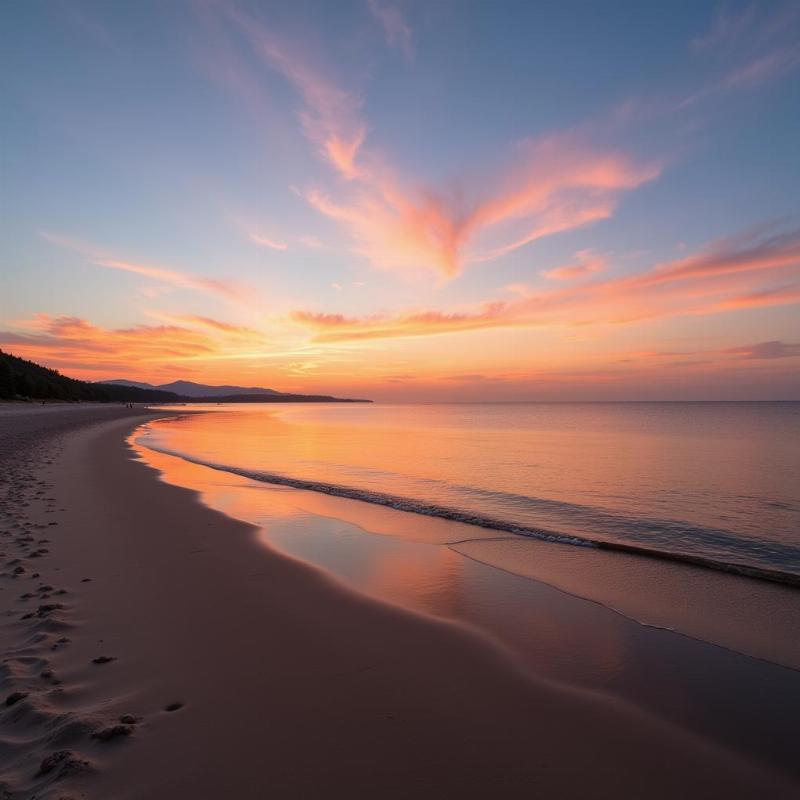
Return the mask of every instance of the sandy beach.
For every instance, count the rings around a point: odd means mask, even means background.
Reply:
[[[79,407],[6,406],[0,412],[2,591],[3,706],[0,715],[0,784],[7,797],[97,798],[428,797],[794,797],[800,788],[789,776],[600,693],[576,689],[529,674],[505,648],[465,627],[417,614],[350,590],[326,574],[263,544],[258,529],[202,505],[196,493],[158,481],[158,472],[136,460],[125,438],[153,412],[86,405]]]

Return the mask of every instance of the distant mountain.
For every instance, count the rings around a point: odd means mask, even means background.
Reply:
[[[56,371],[4,352],[0,349],[0,400],[38,400],[120,402],[129,402],[150,404],[201,403],[283,403],[326,402],[347,403],[372,401],[345,399],[322,395],[306,395],[277,392],[269,389],[228,386],[210,386],[183,381],[178,381],[165,385],[180,390],[179,393],[145,383],[119,379],[114,381],[92,383],[69,378]]]
[[[178,380],[171,383],[157,386],[156,388],[163,391],[170,391],[187,397],[217,397],[237,395],[279,395],[283,393],[268,388],[254,387],[243,387],[231,385],[206,385],[182,380]]]
[[[155,385],[143,382],[130,381],[121,379],[117,380],[103,381],[96,382],[97,384],[104,385],[114,385],[139,388],[141,389],[154,390],[156,389]]]
[[[179,380],[166,384],[157,385],[121,379],[98,382],[104,385],[118,385],[172,392],[184,397],[201,398],[212,398],[245,395],[280,395],[285,394],[268,388],[254,387],[244,387],[232,385],[210,385],[200,384],[189,381]]]
[[[164,403],[181,401],[180,397],[174,393],[154,389],[145,384],[123,385],[106,385],[90,383],[69,378],[56,371],[41,366],[33,362],[0,351],[0,399],[14,400],[18,399],[117,402]]]

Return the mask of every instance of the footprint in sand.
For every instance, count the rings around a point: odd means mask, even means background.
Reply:
[[[118,738],[130,736],[133,732],[133,728],[131,725],[121,724],[115,724],[117,725],[110,726],[92,734],[92,738],[100,741],[107,742]]]
[[[8,707],[14,706],[14,705],[28,697],[28,693],[19,691],[16,691],[7,696],[4,704]]]
[[[46,775],[58,769],[58,777],[62,777],[82,771],[89,767],[89,762],[82,759],[78,758],[76,754],[68,750],[55,751],[41,762],[37,776]]]

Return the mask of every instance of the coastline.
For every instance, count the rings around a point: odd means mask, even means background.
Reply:
[[[214,487],[225,484],[231,497],[246,487],[249,499],[264,496],[264,503],[237,502],[235,516],[248,523],[274,525],[274,508],[285,494],[309,512],[308,527],[319,528],[319,517],[331,517],[359,527],[370,534],[384,533],[407,542],[419,541],[446,546],[465,557],[520,577],[543,582],[575,597],[595,602],[643,625],[671,631],[742,654],[800,671],[800,650],[793,634],[800,626],[800,605],[792,571],[771,571],[772,576],[786,575],[786,580],[768,578],[730,563],[673,554],[625,545],[596,546],[587,539],[566,534],[530,536],[515,523],[499,522],[492,528],[488,517],[476,518],[466,512],[434,513],[437,507],[416,500],[244,468],[195,456],[191,447],[177,450],[161,441],[183,425],[179,414],[145,426],[130,438],[140,458],[157,469],[167,481],[200,492],[206,505],[228,513],[229,497],[222,502]],[[337,564],[323,552],[293,552],[290,539],[288,553],[337,575]],[[404,606],[415,605],[410,595],[388,600]],[[355,580],[357,590],[364,591],[363,581]],[[435,551],[427,556],[435,562]]]
[[[85,419],[57,425],[58,412],[49,412],[49,431],[12,424],[13,436],[31,441],[35,452],[11,474],[4,526],[7,559],[3,574],[5,693],[29,693],[2,712],[3,780],[12,792],[46,792],[62,786],[103,798],[261,797],[270,792],[286,797],[376,794],[383,797],[529,796],[532,790],[546,797],[684,796],[688,784],[696,796],[791,797],[798,787],[786,777],[606,697],[532,678],[492,642],[463,627],[404,611],[353,592],[313,568],[263,546],[255,528],[202,505],[196,492],[163,483],[153,469],[133,459],[125,438],[143,420],[157,416],[133,411],[114,419],[85,410]],[[65,590],[58,607],[23,621],[20,616],[40,601],[18,597],[38,585],[39,578]],[[90,765],[56,784],[62,765],[34,779],[41,760],[65,748]],[[47,552],[33,561],[12,551],[25,523],[44,526]],[[138,719],[128,733],[107,741],[90,738],[128,713]],[[9,563],[17,557],[25,572],[11,578]],[[45,490],[30,481],[31,474],[48,483]],[[40,678],[49,669],[61,684]],[[115,660],[102,664],[91,663],[103,654]],[[0,415],[7,440],[9,415]]]

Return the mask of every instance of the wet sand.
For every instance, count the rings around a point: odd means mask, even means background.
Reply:
[[[325,574],[263,545],[256,528],[202,506],[194,492],[160,482],[155,471],[134,459],[124,440],[144,414],[132,410],[83,408],[79,410],[0,412],[0,499],[3,704],[0,713],[0,780],[8,796],[125,798],[398,797],[793,797],[799,787],[776,771],[598,693],[572,689],[530,675],[501,647],[462,626],[411,613],[351,591]]]

